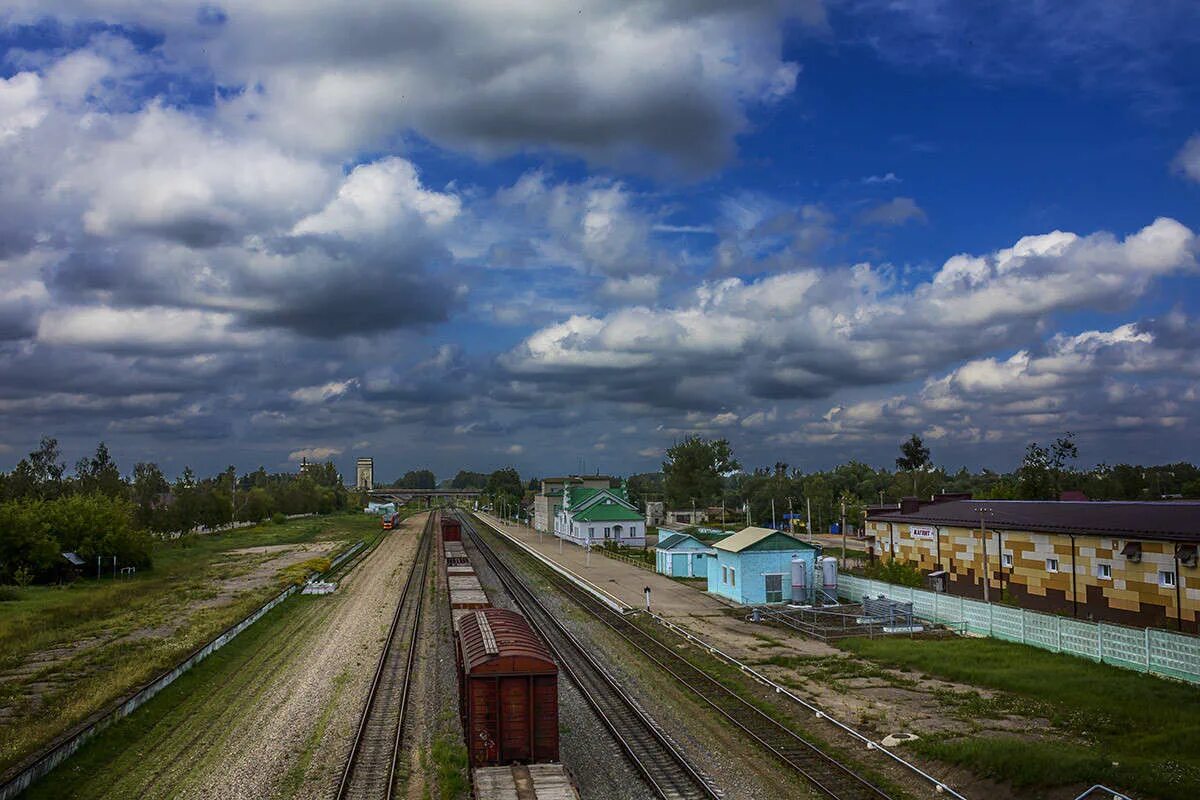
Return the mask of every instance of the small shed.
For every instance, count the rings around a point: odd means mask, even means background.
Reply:
[[[815,567],[819,549],[784,532],[765,528],[749,527],[713,545],[717,557],[707,560],[708,591],[740,604],[755,605],[790,602],[794,558],[803,565],[805,584],[811,590],[815,577]]]
[[[461,617],[458,624],[456,646],[461,712],[472,767],[558,760],[559,751],[557,666],[550,652],[522,615],[505,609],[485,608]]]
[[[694,536],[684,533],[672,533],[661,538],[656,548],[656,572],[673,577],[708,577],[707,561],[715,556],[715,550],[702,542]]]

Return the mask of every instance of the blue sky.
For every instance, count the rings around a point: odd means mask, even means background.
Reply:
[[[887,466],[910,431],[923,434],[941,464],[1012,468],[1027,443],[1077,431],[1084,463],[1194,459],[1200,399],[1196,284],[1200,196],[1200,12],[1192,2],[1064,4],[857,1],[528,3],[516,8],[481,1],[284,5],[17,1],[0,11],[0,465],[15,463],[44,433],[60,437],[71,460],[103,438],[124,465],[155,459],[167,469],[285,468],[302,458],[374,456],[381,473],[516,465],[527,475],[589,467],[624,473],[656,468],[667,445],[690,433],[729,437],[747,467],[781,460],[810,469],[856,458]]]

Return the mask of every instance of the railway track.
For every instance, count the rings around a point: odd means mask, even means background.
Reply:
[[[560,668],[568,674],[635,766],[663,800],[715,800],[721,796],[602,666],[573,634],[564,627],[517,575],[480,536],[468,518],[460,514],[464,529],[530,623],[539,633],[556,655]]]
[[[350,753],[336,795],[339,800],[391,800],[395,781],[395,772],[403,735],[406,708],[433,539],[433,521],[435,515],[431,513],[422,532],[416,558],[405,582],[371,686]]]
[[[798,773],[817,791],[834,800],[890,800],[890,795],[848,766],[773,718],[713,678],[704,670],[690,662],[669,645],[660,641],[627,618],[612,611],[574,583],[554,573],[547,573],[551,582],[568,596],[699,698],[747,736]]]

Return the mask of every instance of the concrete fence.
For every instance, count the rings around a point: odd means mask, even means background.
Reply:
[[[301,588],[292,584],[262,606],[196,650],[174,667],[107,709],[94,714],[67,733],[48,749],[34,756],[11,778],[0,785],[0,800],[11,800],[71,756],[89,740],[106,728],[139,708],[189,670],[229,642]],[[364,546],[361,541],[337,556],[331,564],[331,571]]]
[[[838,595],[853,600],[882,595],[896,600],[912,602],[914,614],[919,617],[952,626],[959,626],[967,632],[1025,644],[1056,652],[1066,653],[1096,661],[1200,684],[1200,637],[1154,628],[1136,628],[1108,623],[1087,621],[989,603],[915,588],[896,585],[840,573]]]

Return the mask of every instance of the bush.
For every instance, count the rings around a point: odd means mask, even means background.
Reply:
[[[277,512],[272,515],[271,519],[275,524],[280,525],[286,523],[287,517],[283,512]]]
[[[18,587],[12,586],[0,586],[0,602],[4,602],[20,600],[22,596]]]
[[[924,584],[924,577],[919,569],[905,562],[891,560],[869,562],[861,572],[868,578],[898,585],[921,588]]]

